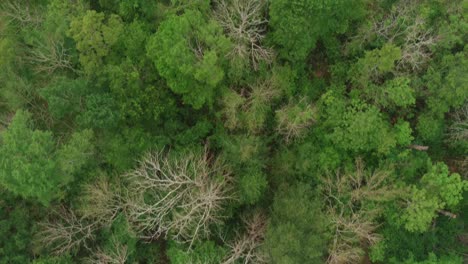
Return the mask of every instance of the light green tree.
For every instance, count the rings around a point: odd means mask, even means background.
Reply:
[[[408,231],[417,232],[422,232],[426,231],[433,219],[440,213],[453,217],[453,214],[444,210],[453,208],[463,199],[462,192],[468,188],[468,182],[461,179],[460,175],[456,173],[450,174],[447,166],[443,163],[436,163],[430,167],[428,172],[424,174],[420,181],[420,187],[413,186],[410,198],[408,200],[408,205],[405,209],[401,217],[404,222],[405,227]]]

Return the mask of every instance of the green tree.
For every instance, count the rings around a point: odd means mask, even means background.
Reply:
[[[229,40],[223,35],[222,29],[215,21],[209,20],[198,11],[188,10],[183,14],[178,16],[172,15],[161,24],[158,31],[149,41],[147,47],[148,55],[157,68],[161,76],[165,78],[170,89],[178,94],[182,94],[184,102],[192,106],[196,109],[200,108],[205,104],[212,105],[214,97],[225,75],[224,67],[225,61],[225,56],[229,50],[230,44]]]
[[[64,192],[64,186],[73,180],[73,174],[85,164],[90,157],[92,146],[89,142],[92,135],[91,131],[86,131],[75,134],[68,143],[57,148],[51,132],[37,130],[33,130],[31,125],[30,114],[24,111],[18,111],[7,130],[1,133],[0,160],[0,180],[1,184],[14,193],[25,198],[35,198],[45,205],[49,204],[51,200],[62,196]]]
[[[104,13],[99,13],[93,10],[88,10],[85,14],[74,19],[71,23],[69,33],[76,43],[76,48],[80,53],[80,62],[84,70],[88,74],[95,74],[99,72],[104,62],[103,61],[111,52],[113,47],[119,40],[124,29],[121,19],[116,15],[111,15],[106,17]]]
[[[351,105],[347,107],[344,113],[341,113],[333,130],[329,137],[333,142],[344,149],[356,152],[363,151],[375,151],[382,154],[389,153],[397,144],[406,143],[411,139],[411,129],[402,129],[401,125],[393,129],[385,119],[383,114],[375,107],[355,100]]]
[[[405,224],[405,228],[409,231],[418,232],[422,232],[426,231],[437,213],[442,213],[450,216],[451,213],[444,211],[445,208],[450,209],[457,205],[463,199],[462,192],[468,188],[468,182],[461,179],[460,175],[456,173],[450,174],[447,166],[443,163],[437,163],[430,167],[428,172],[424,174],[419,183],[420,188],[413,186],[411,195],[408,203],[408,207],[404,209],[404,212],[401,217]]]
[[[276,193],[273,204],[272,213],[265,240],[264,247],[270,257],[272,263],[290,264],[297,263],[320,263],[325,255],[327,240],[327,221],[325,216],[321,211],[320,201],[313,194],[311,188],[303,184],[287,188],[284,186]]]
[[[270,27],[272,28],[271,39],[278,47],[280,55],[284,58],[294,61],[302,62],[315,47],[318,40],[323,39],[327,40],[332,39],[335,35],[344,33],[348,28],[351,21],[355,20],[361,16],[363,12],[363,1],[357,0],[345,1],[347,0],[327,0],[323,1],[307,0],[277,0],[270,3]]]
[[[172,242],[169,243],[169,247],[167,251],[167,254],[171,263],[176,264],[183,264],[187,263],[200,264],[214,264],[223,263],[222,261],[227,253],[226,249],[222,247],[217,245],[212,241],[202,241],[204,242],[197,243],[191,251],[187,251],[184,247]]]

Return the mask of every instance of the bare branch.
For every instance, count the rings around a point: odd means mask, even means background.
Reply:
[[[283,136],[286,143],[290,142],[294,139],[298,139],[305,135],[307,130],[315,121],[315,115],[316,111],[313,105],[306,103],[306,99],[304,98],[297,103],[291,102],[285,106],[280,109],[276,111],[277,125],[276,129],[279,134]]]
[[[94,238],[94,232],[98,227],[96,223],[91,223],[82,218],[77,217],[74,212],[61,206],[58,210],[54,211],[49,219],[39,224],[39,232],[35,235],[36,243],[41,247],[50,248],[53,253],[59,255],[64,254],[83,246],[89,250],[88,242]]]
[[[373,17],[372,28],[372,32],[378,36],[382,37],[390,43],[394,43],[401,44],[402,57],[397,63],[397,69],[402,70],[406,70],[417,71],[422,69],[430,59],[432,55],[432,48],[440,38],[433,34],[430,30],[425,27],[425,21],[418,13],[418,1],[408,0],[404,0],[395,5],[391,12],[384,15],[383,19],[377,20]]]
[[[56,40],[50,37],[45,40],[45,43],[39,42],[36,47],[29,51],[25,59],[36,66],[35,68],[37,72],[45,72],[51,74],[58,70],[68,70],[75,71],[71,62],[71,56],[67,54],[67,50],[64,46],[63,41]]]
[[[362,244],[372,245],[378,242],[382,238],[375,232],[379,225],[376,220],[381,213],[377,206],[365,206],[369,203],[382,202],[393,200],[400,196],[403,190],[394,188],[388,183],[391,174],[384,170],[380,170],[369,172],[365,170],[362,160],[356,159],[356,170],[352,173],[345,174],[337,173],[331,176],[324,177],[322,180],[322,189],[328,209],[328,214],[335,228],[335,232],[332,244],[329,251],[329,257],[327,262],[332,264],[345,263],[359,263],[364,253],[361,247]]]
[[[97,250],[92,257],[85,259],[84,263],[95,264],[125,264],[129,256],[128,247],[121,244],[114,238],[111,242],[112,248],[106,251],[99,249]]]
[[[265,7],[266,1],[262,0],[234,0],[230,1],[224,0],[217,0],[214,15],[217,20],[234,43],[234,47],[230,54],[231,56],[244,58],[249,57],[253,67],[257,71],[260,60],[271,64],[273,58],[273,49],[262,47],[261,42],[265,36],[268,21],[265,15]]]
[[[124,198],[126,194],[120,185],[111,185],[104,177],[99,179],[93,184],[84,185],[84,192],[82,200],[82,204],[80,211],[84,218],[97,222],[101,225],[106,226],[110,225],[117,216],[124,208]]]
[[[40,25],[42,21],[42,17],[40,16],[40,12],[31,8],[28,1],[7,0],[3,2],[0,6],[0,14],[5,17],[9,18],[10,22],[16,22],[20,24],[20,26],[24,27],[28,26],[32,26],[36,27]]]
[[[447,134],[449,142],[450,141],[457,141],[468,140],[468,103],[465,103],[463,107],[462,107],[457,111],[453,114],[453,122],[451,126],[450,125],[449,130]]]
[[[257,212],[248,218],[244,218],[243,222],[246,228],[245,233],[237,235],[237,238],[232,242],[228,242],[227,245],[231,250],[226,259],[221,263],[226,264],[232,264],[236,263],[253,264],[268,263],[266,255],[259,249],[265,238],[267,218],[263,212]]]
[[[148,234],[148,238],[152,239],[161,236],[169,236],[176,241],[192,243],[200,237],[207,237],[210,232],[209,225],[221,222],[223,217],[222,212],[224,204],[233,198],[231,194],[231,174],[220,160],[213,160],[205,149],[204,154],[188,153],[183,156],[173,156],[161,153],[150,153],[141,161],[137,169],[125,175],[129,183],[129,196],[126,203],[130,220],[135,224],[138,231]]]

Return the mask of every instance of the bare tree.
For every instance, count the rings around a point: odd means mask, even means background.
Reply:
[[[94,264],[125,264],[129,256],[128,248],[126,245],[122,245],[117,241],[114,238],[111,243],[112,243],[112,249],[105,251],[101,249],[97,250],[92,257],[85,259],[85,263]]]
[[[232,56],[244,58],[249,57],[254,69],[258,69],[258,64],[261,60],[271,64],[273,57],[273,49],[262,47],[261,42],[265,36],[268,21],[266,18],[265,8],[266,4],[266,0],[217,0],[214,16],[234,43],[234,47],[231,53]]]
[[[249,132],[254,134],[260,132],[263,128],[267,113],[271,110],[270,105],[271,101],[281,96],[281,90],[275,82],[274,78],[268,78],[270,79],[261,80],[251,85],[246,86],[241,89],[232,89],[227,93],[223,99],[224,108],[223,111],[223,115],[225,119],[225,126],[230,129],[233,130],[237,128],[245,127]]]
[[[221,222],[223,217],[222,213],[224,204],[234,198],[231,194],[231,174],[221,160],[210,157],[206,149],[202,154],[190,152],[177,156],[160,153],[150,153],[140,162],[138,168],[125,175],[129,183],[129,195],[126,205],[128,209],[129,218],[135,225],[137,230],[146,234],[146,237],[151,239],[161,236],[168,236],[177,241],[190,243],[190,247],[199,237],[206,237],[210,232],[209,225]]]
[[[37,26],[41,24],[42,20],[39,10],[36,10],[31,7],[29,1],[5,0],[7,1],[2,1],[2,4],[0,4],[0,14],[5,17],[9,19],[10,23],[15,22],[19,23],[22,27],[31,26]]]
[[[106,177],[102,177],[92,184],[85,185],[83,195],[81,200],[82,204],[79,210],[83,217],[99,223],[100,225],[105,226],[110,225],[120,212],[124,210],[124,202],[126,194],[126,190],[118,184],[112,185],[109,183]]]
[[[468,140],[468,103],[465,103],[460,109],[453,114],[453,122],[451,126],[450,125],[449,130],[447,134],[449,142],[450,141],[459,141]]]
[[[34,48],[29,51],[25,59],[35,65],[36,72],[43,72],[51,74],[58,70],[66,70],[75,71],[71,62],[71,56],[67,53],[67,49],[64,47],[64,43],[60,40],[56,40],[52,37],[48,37],[45,41],[38,42]]]
[[[232,242],[225,243],[231,250],[226,259],[221,263],[226,264],[232,264],[236,263],[253,264],[268,263],[266,254],[259,249],[263,243],[266,234],[267,218],[263,212],[257,212],[248,218],[244,218],[243,222],[245,226],[245,232],[237,235],[236,239]]]
[[[294,139],[300,138],[305,135],[307,130],[315,121],[315,115],[316,111],[312,104],[306,103],[306,99],[304,98],[297,102],[290,102],[286,105],[280,109],[276,111],[277,126],[276,129],[279,134],[283,136],[286,143],[290,142]]]
[[[322,189],[327,206],[327,212],[335,228],[334,237],[329,252],[328,263],[334,264],[343,263],[355,263],[359,262],[364,253],[361,247],[362,244],[372,245],[378,242],[382,238],[374,232],[379,226],[375,219],[382,213],[374,206],[365,206],[369,203],[375,203],[389,201],[402,195],[404,191],[389,184],[391,174],[385,170],[379,170],[371,172],[365,170],[362,160],[356,159],[356,170],[352,173],[347,173],[343,174],[338,172],[334,176],[330,175],[322,179]]]
[[[44,222],[39,223],[39,232],[36,234],[35,241],[38,246],[48,248],[55,254],[60,255],[71,251],[83,246],[89,250],[88,242],[94,238],[94,233],[98,227],[97,223],[90,222],[83,218],[77,217],[73,211],[64,207],[60,207],[59,209],[54,211],[50,217]]]
[[[397,63],[397,69],[402,70],[406,70],[419,71],[430,60],[432,53],[431,49],[437,42],[439,38],[429,29],[425,27],[426,22],[418,13],[418,1],[410,0],[403,0],[398,3],[390,12],[384,15],[383,19],[377,20],[373,18],[372,32],[385,39],[390,43],[400,44],[402,54],[401,58]]]

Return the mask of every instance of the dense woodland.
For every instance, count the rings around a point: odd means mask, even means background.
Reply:
[[[283,264],[346,263],[461,264],[468,261],[468,92],[468,0],[0,0],[0,264],[140,263],[163,264]]]

